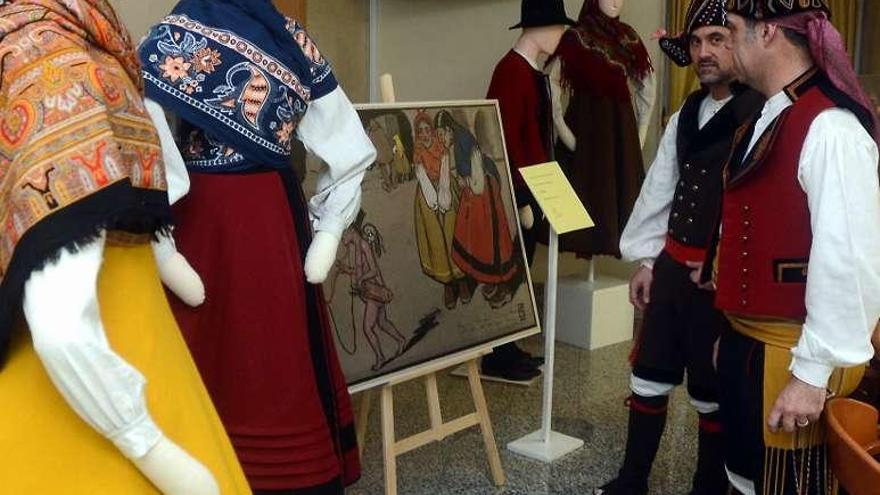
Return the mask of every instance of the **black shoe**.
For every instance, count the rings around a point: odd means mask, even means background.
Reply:
[[[527,382],[541,375],[541,371],[534,368],[529,368],[518,365],[496,367],[490,362],[484,361],[481,365],[481,370],[483,375],[516,382]]]
[[[593,491],[594,495],[647,495],[648,489],[646,485],[642,486],[617,478],[599,488]]]

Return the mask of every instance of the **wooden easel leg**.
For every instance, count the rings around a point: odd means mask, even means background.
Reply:
[[[372,400],[374,392],[373,390],[366,390],[359,395],[359,404],[357,413],[356,428],[356,436],[358,444],[359,456],[363,458],[363,452],[365,448],[366,434],[370,416],[370,409],[372,404]]]
[[[431,373],[426,376],[426,389],[430,421],[432,430],[439,431],[443,424],[436,374],[435,373]]]
[[[385,474],[385,495],[397,495],[396,462],[396,440],[395,436],[392,385],[384,385],[381,391],[381,405],[382,427]]]
[[[467,366],[469,383],[481,430],[493,480],[496,486],[501,486],[505,484],[505,476],[494,436],[493,429],[480,379],[478,363],[476,359],[468,362]]]

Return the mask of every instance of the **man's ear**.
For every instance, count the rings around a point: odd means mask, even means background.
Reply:
[[[782,34],[781,28],[776,24],[761,22],[757,29],[759,36],[765,46],[769,45],[775,40],[777,36],[781,36]]]

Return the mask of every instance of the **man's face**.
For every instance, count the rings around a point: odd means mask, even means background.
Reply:
[[[689,49],[694,68],[701,82],[709,86],[729,83],[734,77],[734,66],[730,43],[730,33],[727,28],[715,26],[705,26],[695,30],[690,37]]]
[[[735,14],[728,14],[729,43],[732,55],[734,69],[742,81],[754,87],[754,82],[759,70],[759,63],[761,59],[761,48],[758,37],[759,23],[748,24],[743,17]]]

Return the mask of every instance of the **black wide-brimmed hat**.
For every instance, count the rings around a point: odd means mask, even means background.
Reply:
[[[559,25],[575,26],[577,22],[567,16],[563,0],[523,0],[521,10],[521,22],[509,28],[513,29]]]

